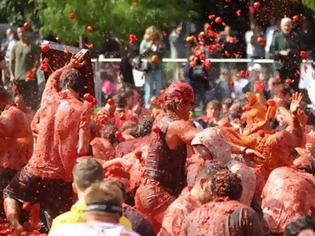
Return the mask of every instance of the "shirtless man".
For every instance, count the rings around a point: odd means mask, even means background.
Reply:
[[[201,206],[188,215],[184,222],[182,231],[180,236],[187,235],[187,236],[194,235],[200,235],[215,236],[220,235],[243,236],[253,236],[251,235],[261,236],[265,235],[263,229],[262,225],[257,214],[254,210],[238,201],[241,195],[242,190],[241,181],[236,175],[226,170],[217,172],[211,180],[211,187],[212,201]]]
[[[198,132],[189,121],[189,113],[194,103],[194,94],[190,85],[182,82],[175,82],[170,85],[161,96],[163,101],[162,105],[164,110],[161,114],[157,116],[152,130],[150,143],[145,165],[144,177],[141,184],[136,193],[135,198],[135,207],[139,210],[147,217],[154,227],[155,231],[159,233],[164,213],[167,208],[177,197],[186,184],[185,167],[187,155],[187,147],[197,132]]]
[[[37,126],[38,135],[33,154],[25,167],[14,178],[4,191],[4,207],[7,219],[12,226],[15,227],[17,232],[24,230],[19,221],[21,203],[27,202],[36,203],[40,203],[44,224],[43,231],[48,231],[52,219],[63,211],[68,209],[72,194],[71,181],[72,183],[72,170],[78,156],[84,155],[88,152],[89,136],[89,122],[92,105],[89,101],[80,102],[79,92],[83,84],[78,70],[74,69],[84,65],[83,53],[78,53],[75,57],[71,59],[70,63],[62,68],[57,70],[49,77],[44,90],[40,108],[37,114],[39,122]],[[62,91],[58,92],[58,85],[60,85]]]
[[[202,167],[197,177],[197,180],[193,187],[188,191],[183,191],[181,195],[170,205],[166,211],[164,216],[161,230],[158,235],[161,236],[176,236],[180,235],[182,226],[185,219],[192,211],[211,200],[211,196],[210,181],[214,174],[221,170],[226,169],[222,164],[212,163],[205,163]]]
[[[2,196],[2,192],[5,187],[9,184],[12,179],[16,174],[25,165],[32,154],[33,142],[32,134],[30,129],[30,125],[26,114],[23,112],[11,102],[8,94],[3,87],[0,87],[0,110],[1,112],[0,119],[0,185],[1,197],[0,195],[1,207],[1,214],[3,214],[2,202],[3,202]]]
[[[262,199],[262,208],[264,213],[264,217],[268,224],[272,233],[283,233],[286,226],[291,222],[296,220],[304,215],[310,215],[315,221],[315,203],[314,199],[315,193],[315,159],[312,157],[299,157],[294,162],[294,167],[281,167],[272,171],[263,190]]]

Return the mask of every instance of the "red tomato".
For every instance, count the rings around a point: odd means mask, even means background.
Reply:
[[[153,64],[157,64],[159,60],[158,56],[157,55],[153,55],[151,59],[151,61]]]
[[[262,45],[260,46],[265,46],[266,42],[265,38],[263,36],[259,36],[257,39],[258,44]]]
[[[26,21],[23,25],[24,30],[27,31],[31,29],[32,27],[31,23],[27,22]]]
[[[42,44],[41,47],[41,51],[45,53],[49,51],[50,50],[50,46],[47,44]]]
[[[116,131],[115,134],[115,138],[119,141],[121,141],[123,138],[122,133],[120,131]]]
[[[114,106],[115,104],[115,100],[111,98],[110,99],[109,98],[107,102],[110,106]]]
[[[141,160],[142,156],[142,152],[141,151],[137,151],[136,153],[135,151],[135,157],[140,160]]]
[[[75,19],[76,19],[76,13],[75,12],[71,12],[68,14],[68,18],[72,20]]]
[[[300,57],[303,59],[307,59],[308,57],[308,53],[305,51],[300,51]]]
[[[253,6],[255,10],[259,9],[261,5],[260,2],[255,2],[253,5]]]
[[[136,35],[132,34],[130,34],[129,37],[129,43],[132,44],[137,41],[137,39]]]
[[[216,17],[215,19],[215,23],[218,24],[222,24],[223,22],[221,17]]]
[[[24,211],[30,211],[32,206],[30,202],[24,202],[22,208]]]
[[[88,24],[87,29],[89,32],[93,32],[94,30],[93,26],[89,25]]]
[[[152,131],[156,133],[159,133],[161,131],[159,127],[156,126],[152,128]]]

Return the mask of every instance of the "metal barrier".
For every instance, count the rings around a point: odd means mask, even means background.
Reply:
[[[250,74],[252,78],[258,75],[260,69],[264,70],[266,74],[265,77],[265,81],[269,79],[273,74],[273,63],[276,62],[272,59],[255,59],[241,58],[237,59],[229,58],[209,58],[211,62],[212,66],[209,76],[213,82],[218,79],[221,75],[222,71],[234,72],[238,70],[244,70],[249,69],[255,72]],[[91,62],[95,64],[94,71],[94,76],[96,97],[99,105],[103,104],[102,103],[102,79],[107,79],[106,76],[111,76],[115,80],[118,75],[119,71],[120,58],[106,58],[101,57],[97,58],[93,58]],[[162,58],[163,65],[163,69],[165,76],[165,80],[169,82],[173,81],[179,75],[180,71],[185,69],[178,69],[183,67],[183,65],[187,63],[189,59],[183,58],[179,58],[175,59],[171,58]],[[301,72],[304,65],[307,64],[309,65],[315,61],[311,60],[303,60],[301,67]],[[105,78],[101,73],[106,73]]]

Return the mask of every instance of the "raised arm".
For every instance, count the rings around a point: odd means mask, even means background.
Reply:
[[[61,68],[53,72],[49,77],[46,83],[46,85],[43,93],[42,100],[47,99],[52,95],[58,92],[58,83],[63,71],[65,71],[72,68],[78,68],[82,67],[85,63],[84,58],[84,54],[80,52],[79,52],[70,60],[69,64],[68,64]]]
[[[176,148],[179,143],[187,143],[185,144],[190,145],[192,140],[195,136],[200,130],[194,127],[191,121],[178,120],[171,123],[168,129],[166,137],[169,148],[174,149]]]
[[[298,118],[299,108],[300,110],[300,104],[303,98],[301,93],[294,93],[292,96],[292,102],[291,100],[290,110],[292,114],[292,119],[290,123],[289,121],[289,125],[286,130],[287,132],[285,136],[286,138],[287,143],[292,147],[297,147],[301,145],[303,138],[303,127],[302,127]]]

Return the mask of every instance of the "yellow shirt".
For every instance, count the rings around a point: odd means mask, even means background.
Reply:
[[[78,201],[71,207],[70,211],[64,213],[58,216],[53,220],[52,225],[50,231],[51,233],[58,225],[62,224],[71,223],[76,223],[85,222],[84,214],[86,206],[84,202],[82,201]],[[126,229],[131,230],[132,230],[132,226],[131,223],[126,217],[122,216],[119,220],[119,224],[123,225]]]

